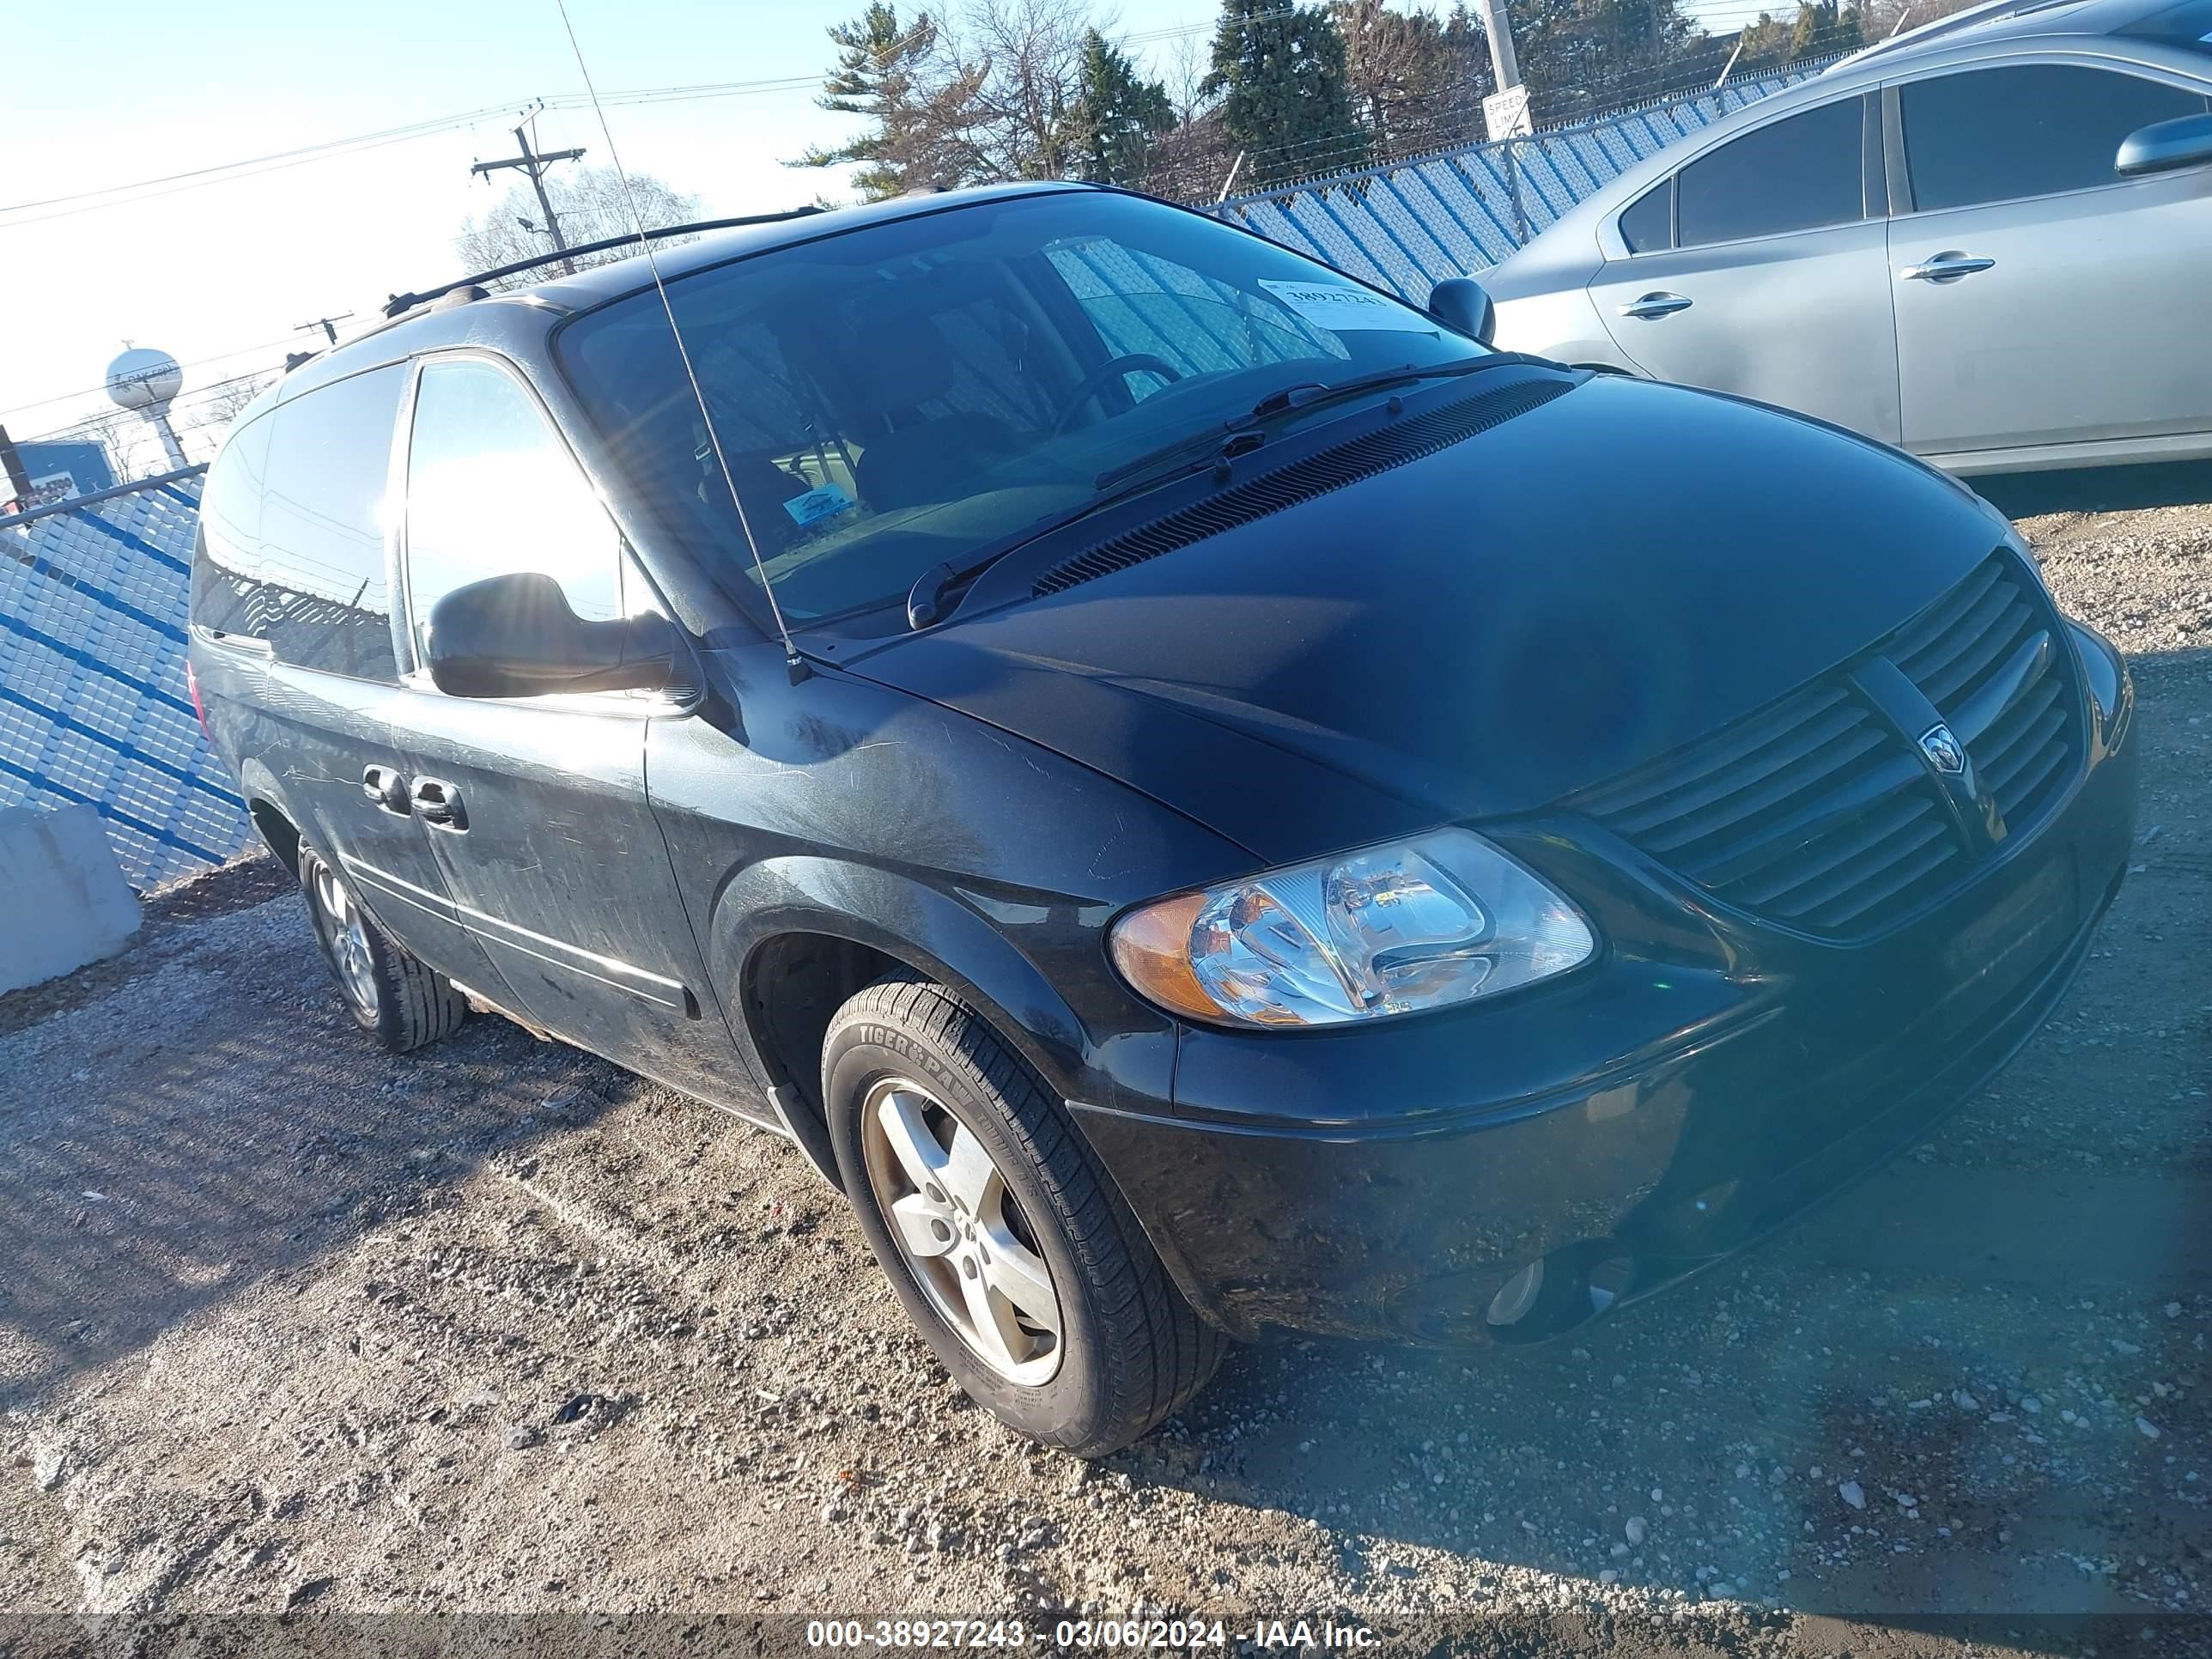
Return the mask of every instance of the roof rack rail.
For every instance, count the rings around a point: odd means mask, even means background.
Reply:
[[[584,255],[620,248],[649,240],[793,220],[822,213],[825,209],[811,204],[780,212],[700,222],[629,233],[561,250],[462,276],[429,289],[392,295],[382,310],[385,317],[393,319],[415,307],[462,289]]]

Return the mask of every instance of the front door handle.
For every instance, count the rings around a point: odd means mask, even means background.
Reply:
[[[1954,250],[1940,252],[1923,263],[1906,267],[1899,274],[1903,279],[1943,283],[1991,269],[1996,264],[1993,258],[1971,255]]]
[[[467,818],[459,791],[452,785],[438,779],[424,777],[415,780],[410,794],[416,814],[432,825],[458,833],[466,831]]]
[[[364,795],[381,810],[400,816],[408,816],[411,811],[406,780],[394,769],[380,764],[365,767],[362,775],[362,787]]]
[[[1655,291],[1643,295],[1635,301],[1620,307],[1620,314],[1626,317],[1642,319],[1656,319],[1689,308],[1693,303],[1689,298],[1665,291]]]

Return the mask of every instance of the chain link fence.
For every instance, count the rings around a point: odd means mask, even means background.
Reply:
[[[89,804],[100,813],[125,877],[143,890],[230,857],[244,847],[250,833],[243,806],[201,731],[187,693],[184,660],[190,567],[204,466],[196,466],[0,520],[0,805]]]
[[[1216,214],[1422,305],[1437,280],[1482,270],[1499,262],[1608,181],[1671,143],[1765,95],[1816,75],[1836,58],[1797,63],[1689,96],[1664,100],[1519,139],[1464,145],[1229,198],[1212,209]]]

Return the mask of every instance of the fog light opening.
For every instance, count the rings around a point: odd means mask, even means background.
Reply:
[[[1523,1266],[1498,1287],[1485,1316],[1492,1338],[1507,1343],[1536,1342],[1564,1334],[1608,1311],[1630,1291],[1636,1273],[1632,1258],[1591,1243],[1566,1247]]]
[[[1545,1277],[1545,1261],[1540,1258],[1524,1266],[1502,1285],[1492,1299],[1486,1316],[1488,1322],[1494,1327],[1512,1326],[1526,1316],[1540,1297]]]

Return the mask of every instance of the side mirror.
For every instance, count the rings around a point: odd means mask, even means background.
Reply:
[[[2121,143],[2115,162],[2116,172],[2124,178],[2154,173],[2212,161],[2212,114],[2193,114],[2151,124],[2133,132]]]
[[[558,582],[544,574],[522,573],[491,578],[453,590],[432,606],[426,656],[433,682],[449,695],[483,699],[630,689],[665,690],[679,681],[680,649],[674,627],[662,617],[647,615],[603,622],[586,622],[574,616]]]
[[[1428,314],[1449,329],[1487,346],[1492,344],[1495,331],[1495,308],[1490,296],[1479,283],[1469,277],[1461,276],[1441,280],[1432,289],[1426,307]]]

